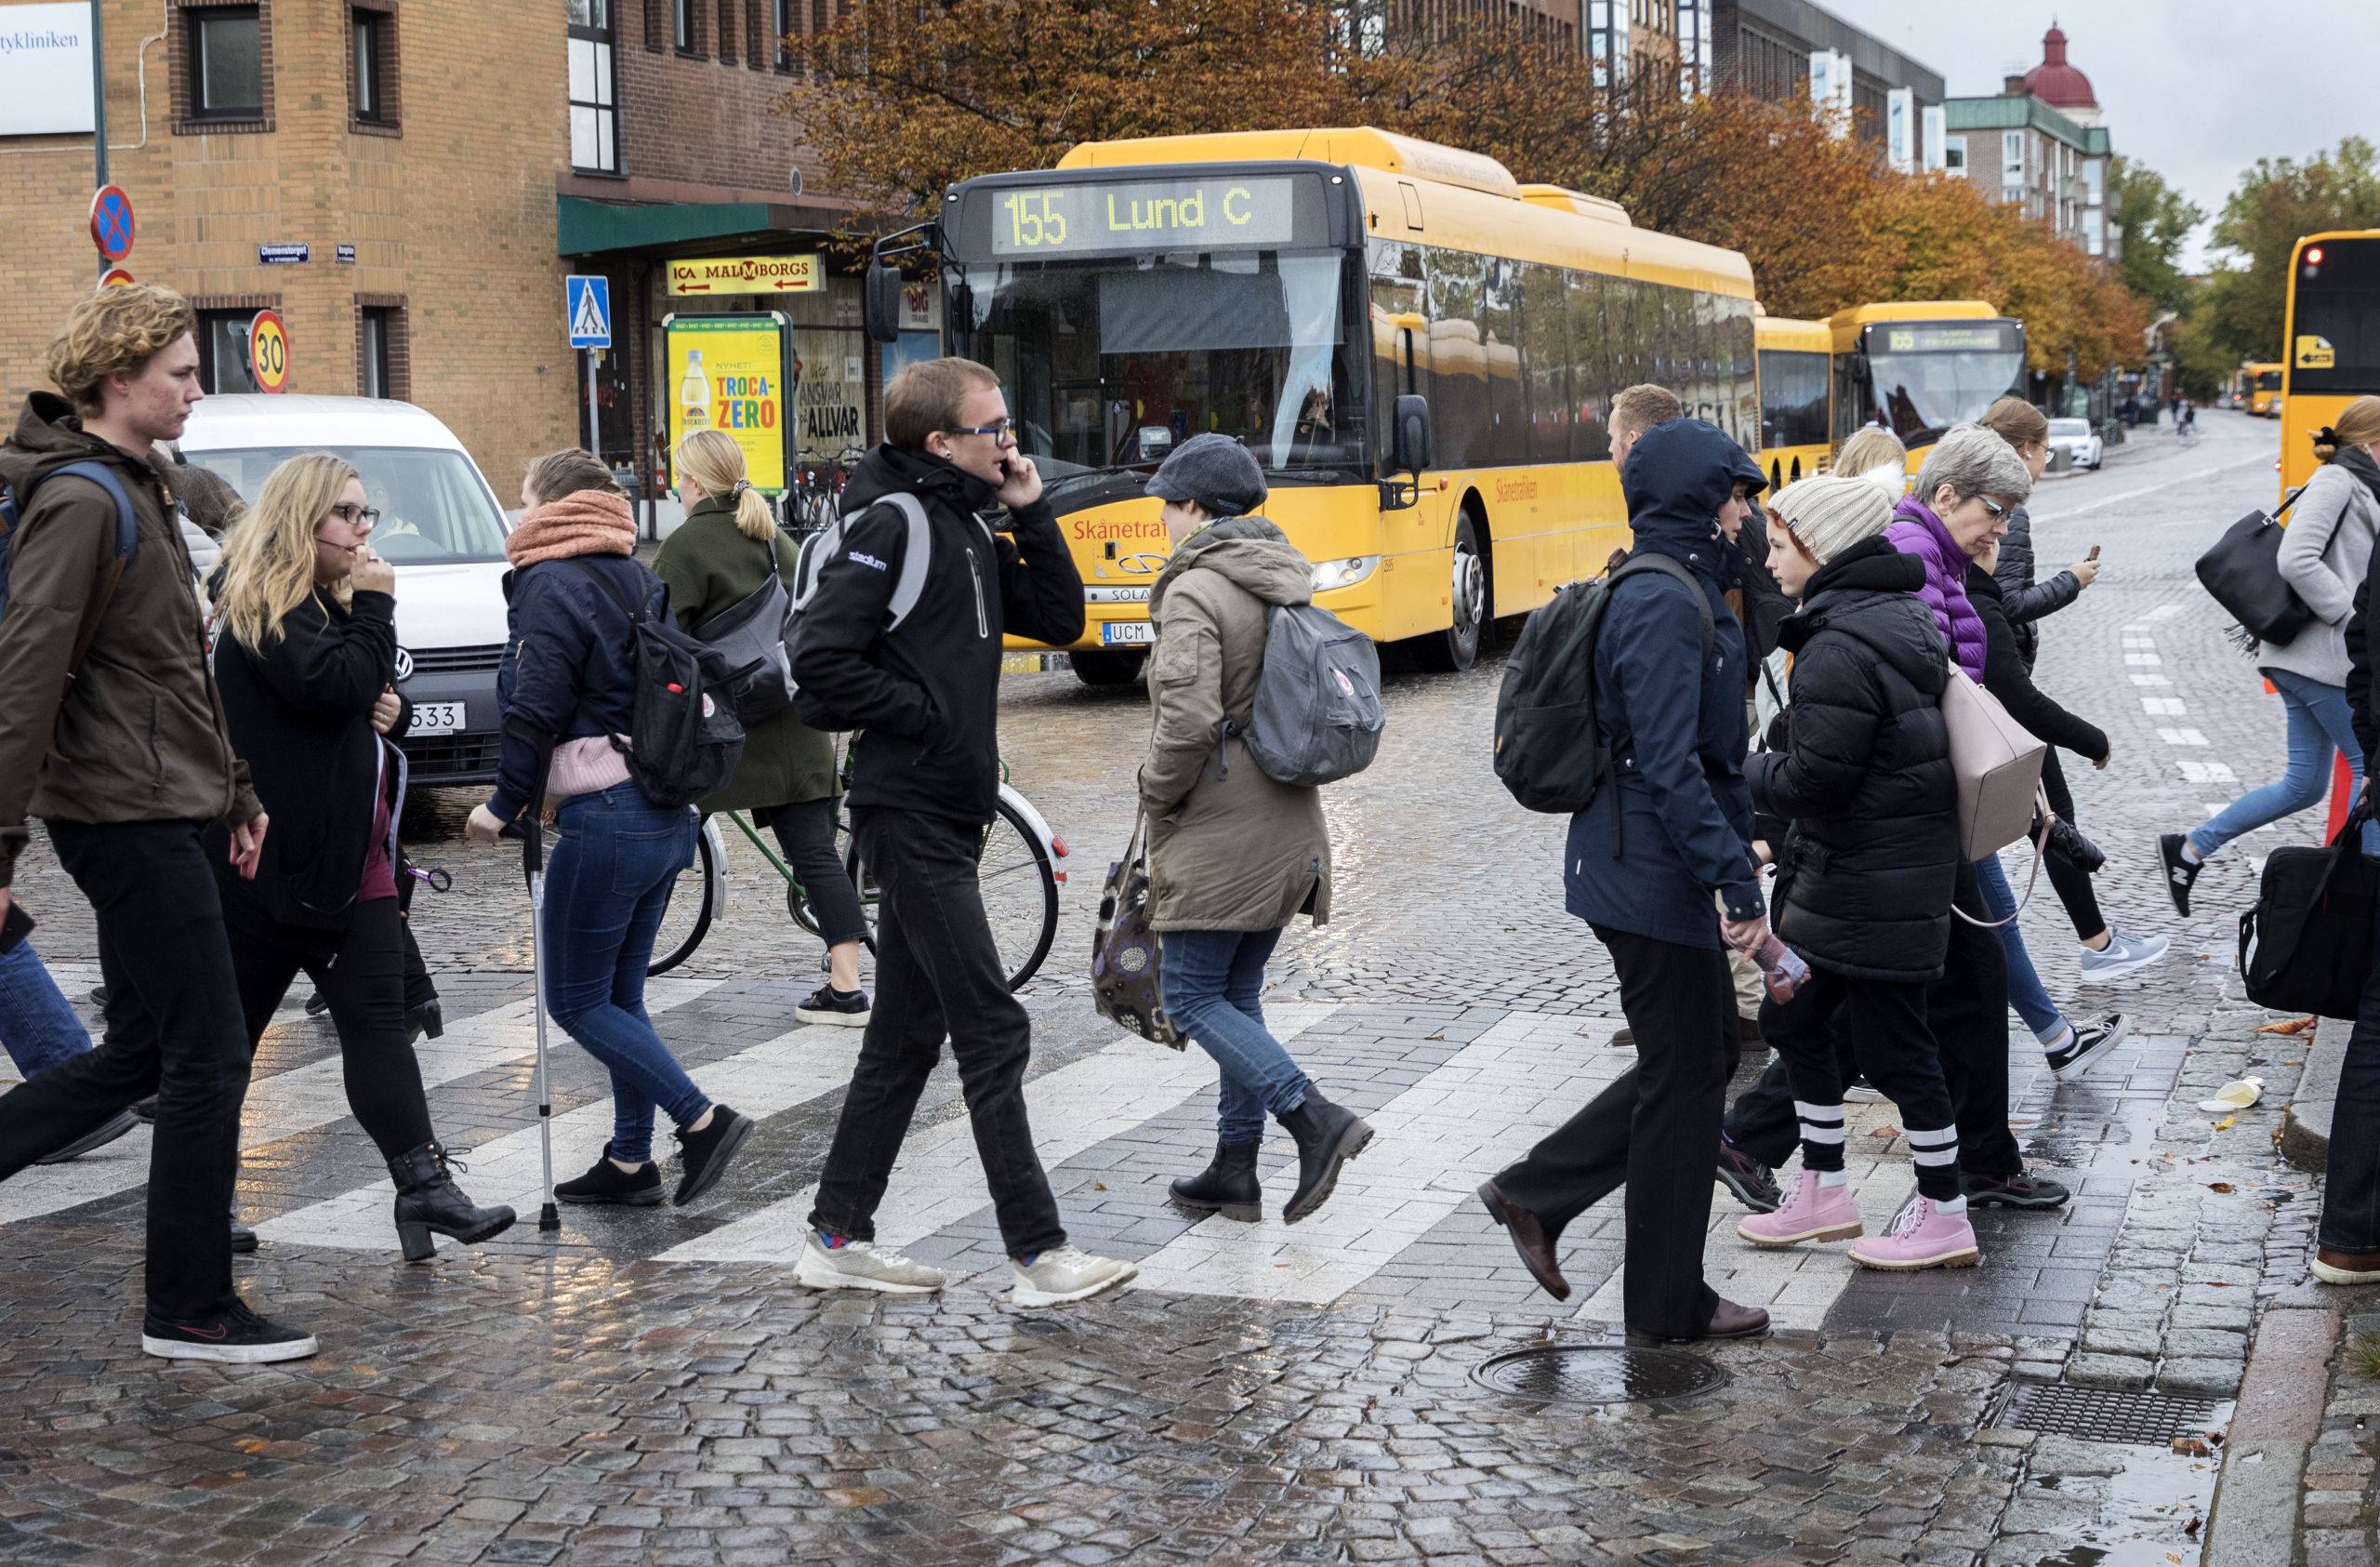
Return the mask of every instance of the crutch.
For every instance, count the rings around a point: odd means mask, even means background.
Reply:
[[[539,1232],[558,1232],[561,1227],[554,1189],[551,1141],[551,1097],[549,1082],[542,932],[544,887],[543,808],[546,777],[554,742],[552,737],[527,735],[540,752],[534,775],[538,781],[531,806],[503,830],[522,841],[524,871],[532,911],[533,1003],[536,1045],[535,1076],[543,1175],[543,1199],[538,1224]]]

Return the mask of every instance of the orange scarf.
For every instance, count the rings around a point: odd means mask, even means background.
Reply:
[[[528,511],[507,538],[506,556],[517,569],[547,561],[592,554],[631,555],[636,537],[632,508],[625,495],[592,489],[576,492]]]

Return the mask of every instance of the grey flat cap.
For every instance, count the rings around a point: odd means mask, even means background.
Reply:
[[[1246,446],[1236,439],[1215,432],[1197,435],[1173,450],[1147,483],[1146,493],[1169,500],[1197,502],[1216,517],[1247,516],[1263,504],[1268,492],[1260,466]]]

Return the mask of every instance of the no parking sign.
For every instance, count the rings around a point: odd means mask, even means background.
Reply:
[[[90,210],[90,230],[95,245],[103,258],[112,262],[125,260],[132,248],[136,227],[133,209],[127,194],[118,185],[107,184],[95,193]]]

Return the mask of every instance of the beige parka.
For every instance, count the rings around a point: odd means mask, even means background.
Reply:
[[[1267,606],[1306,604],[1311,598],[1311,565],[1274,523],[1255,516],[1220,520],[1179,546],[1151,591],[1150,613],[1157,635],[1147,680],[1154,714],[1149,754],[1138,776],[1142,805],[1147,816],[1153,929],[1263,931],[1282,928],[1302,911],[1323,924],[1329,915],[1330,847],[1318,790],[1278,783],[1257,767],[1239,735],[1250,722],[1265,644]]]

